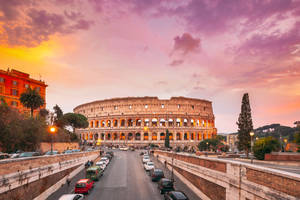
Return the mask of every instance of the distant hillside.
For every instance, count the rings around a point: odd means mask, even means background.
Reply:
[[[266,125],[258,128],[254,130],[256,138],[257,137],[265,137],[270,136],[278,138],[280,138],[280,136],[283,138],[287,138],[289,142],[294,140],[294,134],[296,131],[300,131],[300,127],[294,127],[294,128],[286,126],[282,126],[279,124],[272,124],[270,125]]]

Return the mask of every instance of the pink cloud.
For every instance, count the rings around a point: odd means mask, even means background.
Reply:
[[[193,38],[192,35],[188,33],[184,33],[180,38],[180,36],[176,36],[174,39],[174,44],[173,51],[177,51],[181,52],[185,55],[189,53],[199,51],[201,47],[200,46],[200,39],[198,38]]]

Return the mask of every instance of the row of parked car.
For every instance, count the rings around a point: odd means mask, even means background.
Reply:
[[[155,168],[154,162],[151,161],[150,157],[147,152],[143,152],[139,155],[142,155],[142,161],[144,165],[144,168],[146,172],[149,172],[149,176],[150,176],[152,181],[154,182],[158,182],[158,188],[160,191],[160,193],[164,195],[164,199],[167,200],[188,200],[188,198],[184,192],[175,190],[174,185],[174,181],[169,179],[165,177],[163,170],[158,168]]]
[[[86,169],[86,177],[87,178],[78,180],[75,185],[74,194],[66,194],[60,197],[59,200],[80,200],[84,199],[84,194],[89,194],[94,186],[95,181],[99,181],[105,170],[115,154],[112,152],[106,152],[106,153],[99,161],[94,164],[92,161],[88,161],[85,165]]]

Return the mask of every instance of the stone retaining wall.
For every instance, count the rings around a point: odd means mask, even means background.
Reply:
[[[235,161],[224,160],[215,158],[192,156],[194,155],[178,154],[161,151],[155,151],[154,153],[162,162],[167,161],[168,165],[172,166],[172,162],[175,170],[197,188],[195,192],[201,199],[252,200],[264,199],[271,200],[293,200],[300,199],[300,175],[283,171],[267,168]]]

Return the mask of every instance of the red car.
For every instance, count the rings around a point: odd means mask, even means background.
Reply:
[[[94,183],[95,182],[89,179],[81,179],[76,183],[75,187],[75,191],[74,191],[75,193],[88,194],[91,189],[92,189]]]

